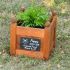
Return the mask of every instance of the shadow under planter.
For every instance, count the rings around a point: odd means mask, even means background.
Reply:
[[[36,58],[44,59],[48,59],[50,55],[51,52],[55,46],[55,43],[56,39],[55,41],[56,37],[56,25],[57,17],[56,13],[53,12],[52,15],[52,17],[51,17],[49,26],[44,28],[44,29],[37,28],[27,27],[17,26],[17,24],[15,20],[15,19],[11,21],[10,34],[10,54],[13,55],[23,55]]]

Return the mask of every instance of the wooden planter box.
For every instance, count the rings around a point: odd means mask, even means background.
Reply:
[[[16,22],[12,20],[10,30],[10,54],[13,55],[23,55],[36,58],[44,59],[48,59],[51,52],[55,46],[55,41],[56,37],[55,39],[56,31],[56,25],[57,17],[55,13],[52,13],[52,17],[50,21],[50,25],[49,26],[44,28],[45,29],[35,28],[27,27],[17,26],[17,23]]]

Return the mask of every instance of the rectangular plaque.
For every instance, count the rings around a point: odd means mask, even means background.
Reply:
[[[29,38],[31,37],[27,38],[29,37],[21,37],[20,40],[20,47],[21,49],[30,50],[36,51],[40,51],[40,46],[41,44],[40,39],[36,38],[31,38],[33,37]]]

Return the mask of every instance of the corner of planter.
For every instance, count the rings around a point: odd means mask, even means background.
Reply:
[[[10,32],[10,55],[15,55],[16,53],[16,23],[17,23],[16,19],[14,15],[12,15],[11,19]]]

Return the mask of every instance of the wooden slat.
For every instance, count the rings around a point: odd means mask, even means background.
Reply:
[[[30,36],[37,37],[41,37],[41,39],[44,35],[44,29],[40,29],[27,27],[23,27],[17,26],[17,35],[22,36]]]
[[[31,57],[40,58],[44,59],[43,58],[43,54],[41,52],[29,51],[17,49],[16,51],[16,55],[23,55]]]
[[[15,55],[16,51],[16,23],[11,23],[10,32],[10,53],[11,55]]]

